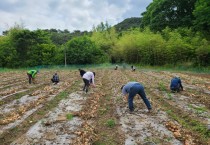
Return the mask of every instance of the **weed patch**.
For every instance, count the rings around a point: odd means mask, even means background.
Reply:
[[[106,121],[106,125],[111,128],[115,126],[116,125],[115,120],[111,119],[110,119]]]
[[[166,91],[167,89],[165,88],[167,88],[164,84],[163,82],[159,82],[158,85],[158,89],[161,91]]]
[[[207,108],[205,107],[201,107],[195,106],[191,104],[189,104],[188,107],[196,111],[197,114],[199,114],[203,113],[207,111]]]

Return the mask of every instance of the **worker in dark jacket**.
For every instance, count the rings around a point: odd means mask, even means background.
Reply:
[[[78,69],[80,73],[80,76],[83,77],[83,75],[87,72],[81,69]]]
[[[38,72],[39,74],[39,70],[29,70],[27,73],[29,81],[29,84],[33,83],[31,82],[35,83],[35,78],[37,74]]]
[[[176,92],[183,91],[183,88],[181,80],[179,76],[174,76],[176,77],[172,78],[170,86],[170,88],[172,92]]]
[[[149,112],[151,112],[152,108],[150,103],[146,96],[143,85],[137,82],[129,82],[125,85],[124,85],[121,87],[122,93],[127,99],[129,107],[130,112],[133,112],[134,110],[133,101],[134,97],[138,94],[143,100],[145,104],[146,105]]]
[[[50,80],[55,84],[59,83],[59,77],[57,73],[56,73],[52,76],[54,77]]]

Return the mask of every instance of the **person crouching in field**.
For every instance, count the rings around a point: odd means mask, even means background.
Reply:
[[[35,78],[37,74],[38,72],[39,74],[39,70],[29,70],[27,73],[29,81],[29,84],[34,83],[35,83]]]
[[[115,68],[116,71],[118,69],[118,65],[116,65]]]
[[[92,85],[94,88],[95,86],[94,78],[95,76],[95,72],[91,72],[90,71],[86,72],[83,76],[82,75],[84,83],[83,92],[84,90],[87,94],[89,86]]]
[[[59,77],[57,73],[56,72],[53,76],[52,80],[51,78],[52,83],[56,84],[59,83],[60,79],[59,81]]]
[[[148,111],[151,112],[152,108],[150,103],[146,96],[143,85],[137,82],[129,82],[125,85],[124,85],[121,87],[122,93],[128,102],[128,104],[130,112],[131,114],[134,110],[133,101],[134,97],[138,94],[142,98],[144,102],[147,107]]]
[[[87,72],[81,69],[78,69],[80,73],[80,76],[83,77],[83,75]]]
[[[135,71],[136,70],[134,66],[132,64],[131,69],[131,71]]]
[[[181,80],[179,76],[174,76],[176,77],[172,78],[170,86],[171,91],[174,93],[174,92],[178,92],[183,91],[183,88]]]

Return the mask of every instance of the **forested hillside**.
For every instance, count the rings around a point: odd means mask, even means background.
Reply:
[[[119,23],[114,26],[116,30],[116,31],[120,32],[125,31],[132,28],[139,28],[141,23],[141,18],[137,17],[132,17],[134,18],[128,18]]]
[[[112,27],[107,23],[102,23],[93,28],[91,32],[76,30],[72,32],[68,30],[59,30],[55,29],[43,30],[38,29],[32,31],[16,25],[3,33],[4,35],[0,36],[0,67],[7,67],[11,68],[24,67],[43,65],[63,65],[66,59],[67,64],[93,64],[108,62],[116,63],[120,62],[135,63],[146,65],[169,65],[187,64],[193,66],[210,66],[210,1],[202,0],[153,0],[141,17],[137,18],[130,18]]]

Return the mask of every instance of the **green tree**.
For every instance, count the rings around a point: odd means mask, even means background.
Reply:
[[[16,64],[21,67],[34,66],[38,65],[42,65],[43,57],[44,57],[43,54],[44,47],[42,46],[46,46],[48,44],[52,44],[52,43],[48,34],[48,33],[42,30],[38,30],[32,31],[25,29],[14,28],[10,29],[8,34],[7,36],[9,37],[11,44],[10,44],[14,49],[15,47],[17,57]]]
[[[208,0],[197,0],[195,7],[195,11],[194,9],[193,13],[195,17],[194,24],[194,28],[195,26],[196,30],[199,30],[210,35],[210,1]]]
[[[112,50],[115,45],[115,44],[117,40],[117,34],[114,27],[111,28],[103,31],[94,31],[91,37],[91,39],[97,46],[98,47],[102,50],[108,55],[110,56]]]
[[[56,58],[56,46],[53,44],[41,44],[42,54],[42,64],[45,65],[52,65],[56,64],[58,60]]]
[[[91,31],[100,32],[105,31],[111,28],[112,27],[108,24],[107,20],[105,23],[102,22],[95,27],[96,26],[93,26],[93,30]]]
[[[28,40],[29,42],[32,41],[31,45],[29,45],[27,53],[27,58],[28,58],[26,62],[26,66],[34,66],[46,64],[53,64],[54,63],[49,63],[49,60],[48,63],[45,61],[48,59],[52,60],[52,59],[54,55],[52,55],[51,56],[52,58],[50,59],[46,53],[46,49],[47,51],[50,47],[52,51],[52,54],[54,53],[54,49],[53,48],[55,47],[52,43],[49,36],[45,31],[41,30],[35,30],[37,31],[32,31],[31,34],[33,36],[31,40],[30,39]],[[54,62],[53,60],[52,62]],[[44,58],[45,57],[47,58]]]
[[[143,15],[141,26],[144,27],[149,26],[152,30],[156,31],[160,31],[166,27],[174,28],[183,27],[191,27],[193,22],[194,18],[192,13],[194,9],[194,7],[196,0],[153,0],[153,2],[147,7],[146,12],[142,13],[142,17]]]
[[[128,18],[119,23],[114,26],[118,33],[119,32],[126,31],[126,30],[136,28],[140,28],[141,20],[141,18],[137,17],[131,17],[133,18]]]
[[[196,64],[200,66],[209,66],[210,64],[210,46],[206,40],[204,40],[202,41],[203,45],[201,45],[197,48],[199,49],[196,49],[196,55],[197,57]]]
[[[9,37],[7,36],[3,36],[1,37],[0,38],[0,67],[9,67],[13,68],[18,66],[17,61],[18,60],[17,55],[16,49],[13,47]]]
[[[166,59],[165,42],[160,34],[155,34],[150,31],[151,30],[146,30],[142,32],[138,29],[133,29],[135,30],[128,31],[124,33],[117,43],[115,48],[113,50],[113,56],[116,61],[125,60],[126,62],[133,63],[137,63],[153,65],[161,65],[167,62],[164,60]]]
[[[107,59],[103,51],[96,47],[95,43],[91,41],[91,39],[86,36],[82,36],[82,37],[75,38],[71,40],[67,43],[67,52],[66,50],[67,56],[67,64],[83,64],[100,63],[105,62]]]

